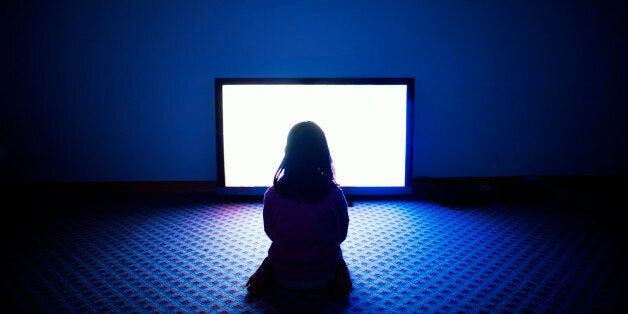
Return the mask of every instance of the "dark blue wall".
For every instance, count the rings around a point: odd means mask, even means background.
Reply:
[[[626,17],[620,1],[382,1],[378,0],[258,1],[124,1],[19,1],[2,5],[2,72],[0,154],[3,180],[60,181],[216,180],[213,78],[218,77],[380,77],[416,77],[413,176],[463,176],[627,174],[626,124]]]

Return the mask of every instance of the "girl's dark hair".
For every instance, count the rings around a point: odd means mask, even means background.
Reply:
[[[330,153],[324,132],[315,122],[305,121],[296,124],[289,131],[284,157],[274,176],[273,185],[278,193],[286,198],[308,202],[314,202],[323,198],[328,193],[330,189],[336,186]]]

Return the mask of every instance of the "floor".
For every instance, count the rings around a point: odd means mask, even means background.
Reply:
[[[262,230],[262,202],[255,200],[227,200],[193,194],[82,198],[75,201],[40,202],[27,216],[32,218],[48,206],[49,212],[30,222],[26,220],[13,226],[10,234],[3,287],[15,312],[32,313],[351,313],[396,312],[443,313],[626,313],[626,239],[624,231],[606,215],[576,202],[549,202],[529,201],[477,204],[452,208],[432,201],[415,199],[355,200],[349,210],[350,220],[349,235],[342,247],[355,287],[347,303],[335,302],[325,290],[302,292],[271,286],[264,297],[249,298],[244,284],[265,256],[270,243]],[[71,213],[56,218],[53,211],[67,208]]]

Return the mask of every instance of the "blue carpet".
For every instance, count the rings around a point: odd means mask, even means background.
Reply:
[[[429,202],[416,200],[359,200],[349,209],[350,224],[348,237],[342,248],[354,282],[354,290],[347,304],[334,302],[325,291],[298,292],[271,285],[265,297],[248,298],[244,284],[265,256],[270,243],[263,232],[261,203],[256,201],[220,201],[200,196],[162,196],[89,201],[78,206],[81,213],[47,223],[37,232],[31,230],[20,235],[19,246],[11,254],[4,285],[15,312],[32,313],[335,313],[341,312],[499,313],[626,313],[625,295],[626,275],[625,237],[605,222],[585,213],[553,208],[542,204],[499,204],[453,209]]]

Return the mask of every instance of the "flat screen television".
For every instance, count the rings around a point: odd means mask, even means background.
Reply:
[[[414,78],[215,78],[215,91],[217,172],[217,194],[244,195],[262,195],[267,188],[272,185],[274,175],[283,157],[288,132],[293,125],[302,121],[314,121],[325,131],[332,158],[337,182],[347,195],[398,195],[411,193],[412,130],[413,122]]]

